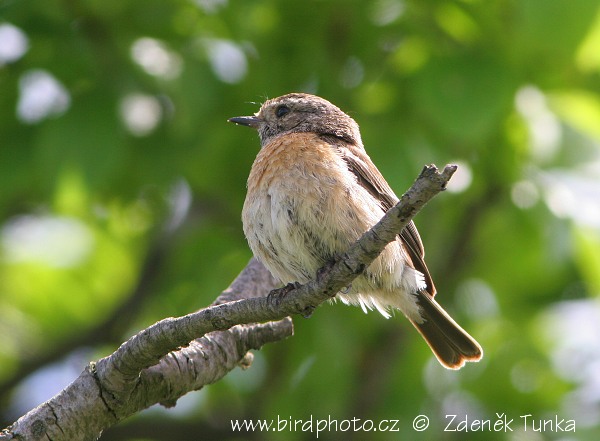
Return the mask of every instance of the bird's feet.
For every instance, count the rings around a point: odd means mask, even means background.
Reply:
[[[297,282],[293,282],[286,285],[280,288],[275,289],[269,292],[267,296],[268,302],[278,305],[285,296],[290,292],[301,287],[301,284]]]
[[[286,285],[280,288],[275,289],[269,292],[267,296],[267,301],[277,306],[279,305],[283,298],[292,291],[301,287],[302,285],[297,282],[293,282]],[[300,314],[305,318],[310,318],[315,308],[314,306],[307,306]]]
[[[340,260],[341,256],[342,255],[335,254],[327,260],[324,265],[317,270],[317,280],[320,280],[328,274],[334,266],[336,262]]]
[[[315,307],[313,306],[307,306],[301,314],[303,318],[307,319],[311,317],[315,309]]]

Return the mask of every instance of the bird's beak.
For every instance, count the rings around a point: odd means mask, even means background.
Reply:
[[[236,124],[239,125],[247,126],[256,129],[258,129],[261,120],[256,116],[243,116],[239,117],[235,117],[228,119],[228,122],[231,122]]]

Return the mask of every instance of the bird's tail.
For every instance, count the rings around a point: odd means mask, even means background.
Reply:
[[[434,300],[432,296],[425,292],[419,292],[417,295],[417,301],[423,320],[420,324],[411,319],[412,323],[426,341],[441,364],[445,367],[451,369],[459,369],[468,361],[478,361],[482,358],[483,352],[481,347],[476,340],[472,337],[456,323],[442,307]]]

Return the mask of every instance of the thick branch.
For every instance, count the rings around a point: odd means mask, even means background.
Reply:
[[[255,297],[223,303],[218,299],[215,305],[184,317],[164,319],[131,338],[112,354],[90,365],[75,382],[58,395],[21,418],[2,435],[0,439],[33,439],[74,440],[95,438],[104,428],[156,402],[171,404],[182,394],[218,380],[243,359],[246,351],[291,334],[291,323],[287,319],[276,324],[253,325],[249,328],[235,326],[283,319],[292,314],[305,315],[346,286],[366,268],[399,233],[428,201],[445,188],[457,166],[446,166],[441,174],[435,166],[426,166],[410,189],[403,195],[399,203],[387,212],[380,222],[365,234],[341,257],[314,280],[289,292],[286,296]],[[264,282],[264,269],[258,270],[253,260],[229,290],[253,290],[252,294],[264,294],[268,290],[256,289],[256,279],[247,283],[239,280],[245,273],[252,274]],[[180,375],[190,380],[183,383],[176,382]],[[227,290],[223,295],[234,299]],[[189,346],[184,349],[178,350],[179,346]]]

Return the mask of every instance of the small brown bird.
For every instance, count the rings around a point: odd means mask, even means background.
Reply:
[[[387,210],[399,200],[364,150],[358,126],[352,118],[325,99],[309,94],[293,93],[266,101],[255,115],[231,118],[230,122],[258,129],[262,147],[252,166],[248,180],[248,189],[242,213],[244,231],[254,255],[283,283],[299,282],[305,283],[314,278],[317,271],[336,255],[344,252],[366,231],[378,222]],[[355,279],[348,291],[336,295],[345,304],[360,305],[364,311],[376,309],[386,318],[390,316],[390,309],[399,309],[422,335],[442,365],[451,369],[459,369],[467,361],[479,361],[483,355],[480,345],[451,318],[434,299],[436,290],[424,259],[424,248],[415,225],[412,221],[366,270],[364,274]]]

